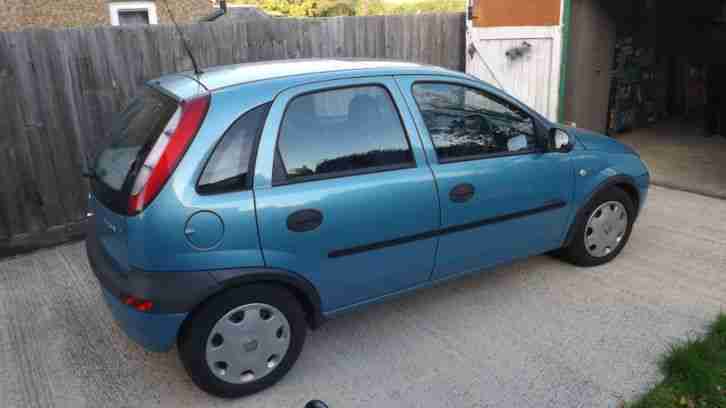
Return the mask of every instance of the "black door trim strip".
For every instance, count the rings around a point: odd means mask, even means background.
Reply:
[[[471,223],[461,224],[394,239],[332,251],[328,255],[329,258],[337,258],[375,250],[384,248],[432,238],[443,235],[469,230],[484,226],[529,216],[544,212],[556,210],[567,206],[566,202],[559,200],[555,200],[543,206],[532,209],[480,220]]]

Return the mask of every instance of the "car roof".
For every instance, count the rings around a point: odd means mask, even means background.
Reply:
[[[327,80],[341,79],[362,73],[373,75],[444,75],[469,78],[466,74],[440,67],[409,62],[367,59],[295,59],[293,60],[281,60],[228,65],[205,68],[203,74],[197,75],[190,71],[167,75],[151,81],[177,94],[187,94],[181,87],[189,87],[188,80],[192,80],[198,84],[202,85],[209,91],[213,91],[231,86],[253,82],[291,77],[302,79],[307,76],[312,81],[318,80],[322,73]]]

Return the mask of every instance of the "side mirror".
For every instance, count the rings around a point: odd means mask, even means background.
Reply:
[[[574,141],[570,135],[565,131],[554,127],[551,131],[551,145],[554,151],[559,152],[566,153],[572,150],[574,146]]]

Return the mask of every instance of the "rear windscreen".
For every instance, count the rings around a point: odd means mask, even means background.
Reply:
[[[174,100],[151,88],[147,87],[129,104],[125,110],[114,119],[108,144],[97,156],[94,165],[94,192],[99,200],[109,208],[124,211],[130,187],[130,173],[134,171],[137,163],[142,163],[146,155],[175,112],[178,106]]]

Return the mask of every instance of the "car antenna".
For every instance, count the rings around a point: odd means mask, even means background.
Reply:
[[[176,21],[167,1],[169,0],[164,0],[165,5],[168,12],[171,20],[174,25],[182,43],[184,48],[190,59],[192,63],[195,75],[199,75],[203,73],[199,68],[196,60],[184,35]]]

